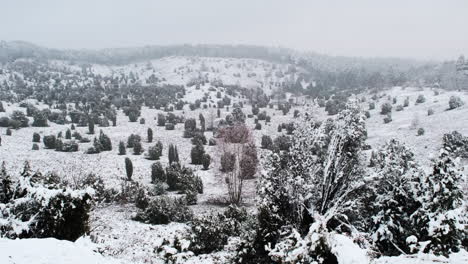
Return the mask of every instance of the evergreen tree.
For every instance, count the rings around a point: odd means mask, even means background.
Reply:
[[[65,135],[65,139],[71,139],[71,130],[69,129],[68,128]]]
[[[102,130],[100,132],[99,138],[99,142],[101,147],[100,151],[111,151],[112,149],[112,145],[111,140],[108,136],[104,134]]]
[[[47,112],[43,111],[36,111],[34,114],[32,126],[35,127],[47,127],[48,125],[48,117]]]
[[[143,151],[142,146],[140,141],[136,141],[138,142],[134,142],[133,147],[133,154],[136,155],[140,155],[142,151]]]
[[[199,114],[200,128],[202,132],[204,132],[206,127],[206,124],[204,116],[203,117],[202,113]]]
[[[424,187],[427,188],[424,205],[419,214],[420,217],[419,226],[423,225],[424,227],[420,233],[422,237],[421,240],[429,240],[430,244],[425,249],[426,252],[430,251],[438,255],[443,255],[448,257],[451,252],[458,252],[461,246],[463,239],[466,239],[468,230],[464,229],[463,224],[468,222],[468,218],[464,212],[463,190],[461,188],[463,175],[459,168],[457,161],[451,157],[446,150],[442,150],[439,158],[435,162],[433,166],[433,172],[426,179]]]
[[[5,109],[2,102],[0,100],[0,112],[5,112]]]
[[[120,141],[119,144],[119,155],[125,155],[126,153],[125,143],[122,141]]]
[[[151,183],[164,182],[166,182],[166,176],[165,171],[161,163],[160,162],[156,162],[152,164],[151,169]]]
[[[39,134],[36,132],[33,133],[33,138],[32,142],[38,143],[40,142],[40,138],[41,138]]]
[[[125,159],[125,166],[127,178],[130,182],[132,180],[133,170],[133,165],[131,160],[127,157]]]
[[[13,194],[12,184],[13,184],[12,180],[9,174],[7,173],[6,168],[5,162],[2,162],[2,165],[0,169],[0,203],[4,203],[4,204],[8,203],[11,198],[12,198]],[[1,106],[1,102],[0,100],[0,104]]]
[[[198,144],[194,146],[193,145],[191,152],[191,158],[192,164],[197,165],[201,165],[203,160],[203,155],[206,153],[202,144]]]
[[[148,142],[151,143],[153,140],[153,130],[150,128],[148,128],[147,133]]]
[[[203,168],[204,170],[208,170],[211,162],[211,158],[209,154],[205,153],[202,157],[202,162]]]
[[[95,133],[94,128],[95,126],[93,118],[89,118],[88,123],[88,132],[89,134],[93,134]]]

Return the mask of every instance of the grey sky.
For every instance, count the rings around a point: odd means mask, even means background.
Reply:
[[[325,1],[305,0],[233,0],[229,1],[221,0],[125,0],[0,0],[0,40],[23,40],[49,47],[62,48],[95,48],[136,46],[152,44],[209,43],[256,44],[274,46],[281,46],[336,55],[361,56],[390,56],[437,59],[453,59],[462,53],[468,56],[468,0],[329,0]]]

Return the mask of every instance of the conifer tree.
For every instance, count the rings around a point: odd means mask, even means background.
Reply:
[[[148,128],[147,133],[147,138],[149,143],[151,143],[153,140],[153,130],[150,128]]]
[[[131,160],[127,157],[125,159],[125,166],[127,178],[130,182],[132,180],[133,170],[133,165]]]
[[[419,225],[423,227],[420,240],[429,240],[430,244],[425,249],[426,252],[430,251],[438,255],[443,255],[447,257],[452,252],[458,252],[463,241],[467,236],[467,230],[464,229],[463,224],[467,222],[468,218],[464,212],[464,205],[462,185],[462,174],[458,166],[458,161],[452,158],[446,150],[442,150],[438,159],[433,165],[433,171],[426,179],[424,187],[427,187],[424,205],[418,215],[421,216]]]

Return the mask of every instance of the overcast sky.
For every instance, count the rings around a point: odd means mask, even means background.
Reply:
[[[462,54],[468,55],[468,0],[316,0],[184,0],[28,0],[0,0],[0,40],[21,40],[30,41],[40,45],[57,48],[97,48],[190,43],[228,44],[255,44],[273,46],[280,46],[335,55],[362,56],[370,57],[379,56],[391,56],[427,59],[453,59]]]

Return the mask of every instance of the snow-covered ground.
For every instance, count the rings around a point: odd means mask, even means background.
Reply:
[[[375,110],[369,110],[371,116],[367,121],[368,138],[367,142],[375,148],[382,145],[392,138],[396,138],[409,146],[414,152],[417,160],[427,167],[430,163],[430,158],[435,157],[442,146],[442,138],[444,134],[449,133],[455,130],[464,135],[468,135],[468,92],[446,91],[440,89],[436,89],[441,93],[435,96],[434,89],[406,88],[396,87],[384,92],[387,95],[377,101]],[[397,103],[393,104],[392,115],[393,121],[387,124],[383,122],[384,115],[380,115],[381,105],[386,102],[393,103],[386,96],[397,97]],[[466,104],[453,110],[448,110],[449,104],[449,100],[452,95],[459,96]],[[401,111],[396,111],[397,104],[403,105],[404,99],[409,97],[410,104]],[[416,100],[419,95],[424,95],[427,102],[415,105]],[[363,109],[367,110],[370,97],[368,94],[367,102],[363,104]],[[423,128],[425,132],[420,136],[416,135],[419,128]],[[430,109],[434,110],[434,114],[429,116],[427,111]]]
[[[118,264],[125,263],[110,257],[105,257],[98,253],[93,251],[95,249],[96,245],[86,238],[82,238],[75,242],[73,242],[51,238],[43,239],[21,239],[13,240],[0,238],[0,263],[5,264],[79,264],[83,263],[92,264]]]
[[[198,196],[198,204],[192,207],[197,214],[221,209],[212,202],[226,197],[227,191],[224,179],[217,171],[219,147],[206,145],[205,149],[212,157],[213,162],[209,170],[203,171],[200,166],[190,165],[190,151],[192,147],[190,140],[183,138],[183,124],[177,124],[175,131],[168,131],[163,127],[158,127],[156,117],[163,111],[142,107],[141,117],[146,119],[146,124],[131,123],[122,112],[118,110],[117,127],[96,127],[96,137],[101,129],[112,139],[113,151],[90,155],[83,152],[93,143],[80,144],[80,151],[73,153],[67,153],[44,149],[42,142],[38,151],[32,151],[32,136],[35,131],[42,136],[66,131],[70,126],[51,123],[45,128],[30,127],[14,130],[12,136],[5,136],[5,128],[0,128],[2,143],[0,150],[0,161],[5,161],[8,168],[14,171],[20,171],[25,161],[29,161],[32,169],[44,172],[53,171],[71,180],[91,172],[100,175],[108,188],[119,188],[125,176],[124,157],[128,157],[132,160],[134,167],[133,179],[144,184],[150,184],[150,166],[154,161],[147,160],[143,155],[133,155],[131,149],[127,149],[127,155],[123,156],[118,155],[118,141],[126,141],[131,133],[140,135],[145,151],[160,139],[164,146],[163,155],[160,160],[164,167],[168,164],[167,151],[169,144],[177,145],[182,163],[193,168],[202,179],[204,184],[204,193]],[[187,228],[186,224],[175,224],[153,226],[130,220],[136,210],[133,205],[112,204],[107,206],[95,208],[91,218],[91,236],[98,245],[84,244],[83,240],[74,243],[52,239],[10,240],[0,239],[0,252],[9,252],[0,254],[0,263],[116,263],[115,258],[128,263],[165,263],[154,251],[161,244],[163,239]],[[393,105],[392,122],[388,124],[383,123],[383,116],[379,114],[381,104],[387,101],[387,95],[380,99],[367,122],[368,134],[368,142],[374,149],[394,137],[408,144],[414,151],[418,160],[425,165],[429,165],[429,157],[436,154],[442,143],[442,134],[457,130],[463,134],[468,135],[468,105],[447,112],[450,95],[458,95],[468,104],[468,94],[460,92],[440,90],[440,94],[436,96],[431,89],[395,88],[384,93],[397,98],[397,104]],[[385,257],[372,262],[348,240],[338,236],[334,242],[337,250],[337,254],[344,263],[373,263],[378,264],[395,263],[399,264],[414,263],[468,263],[468,252],[455,253],[450,259],[430,255]],[[273,138],[278,135],[277,128],[279,124],[292,122],[294,109],[305,111],[302,106],[294,106],[286,116],[276,109],[266,108],[267,114],[271,116],[271,123],[260,121],[262,129],[253,131],[257,146],[260,146],[262,135],[269,135]],[[191,112],[186,104],[184,110],[174,111],[175,114],[198,119],[198,114],[203,113],[208,125],[216,116],[216,109],[198,109]],[[244,205],[252,207],[255,197],[256,179],[246,181]],[[189,88],[185,100],[193,102],[207,92],[214,98],[216,93],[208,91],[209,85],[205,85],[198,90],[193,87]],[[167,77],[175,68],[180,79],[179,72],[184,72],[184,78],[189,78],[185,68],[177,65],[186,63],[187,58],[167,58],[175,65],[167,71]],[[191,258],[191,263],[211,263],[215,261],[209,256]],[[396,105],[401,104],[406,97],[410,97],[410,106],[400,112],[395,111]],[[322,120],[328,117],[322,108],[312,108],[313,115]],[[22,108],[4,102],[7,113],[0,113],[0,117]],[[80,134],[93,140],[94,135],[87,135],[88,127],[75,127]],[[152,63],[155,70],[164,70],[164,59]],[[146,141],[147,128],[153,128],[153,144]],[[416,97],[422,93],[426,98],[426,103],[415,105]],[[425,134],[421,136],[416,135],[418,127],[425,128]],[[35,248],[27,254],[21,254],[20,248]],[[226,61],[217,61],[213,59],[213,64],[222,67]],[[247,105],[243,110],[245,114],[251,114],[251,106]],[[74,262],[73,258],[79,256],[89,261]],[[246,124],[253,129],[254,119],[247,119]],[[102,75],[108,70],[93,66]],[[193,68],[200,67],[201,62],[195,59]],[[430,116],[426,115],[429,108],[434,109],[434,114]],[[367,94],[367,101],[362,107],[366,109],[371,96]],[[229,113],[225,108],[221,113],[222,119]],[[212,132],[205,132],[207,139],[212,137]],[[101,251],[105,258],[92,250]],[[205,60],[207,68],[214,67]],[[233,62],[230,67],[236,68],[237,63]],[[262,156],[266,151],[259,149]],[[145,64],[136,67],[144,68]],[[53,258],[61,262],[53,262]]]

